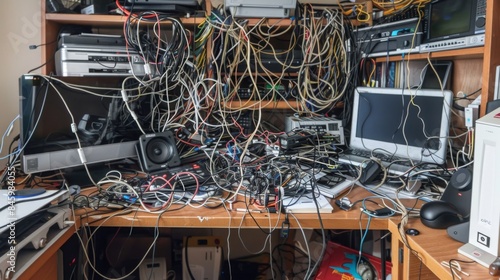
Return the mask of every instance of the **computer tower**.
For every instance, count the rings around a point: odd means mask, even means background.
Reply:
[[[498,200],[500,199],[500,177],[498,173],[500,169],[500,108],[499,108],[477,120],[476,125],[474,153],[473,185],[472,190],[470,219],[469,236],[468,243],[459,248],[458,252],[464,255],[487,267],[499,256],[500,250],[500,204]]]

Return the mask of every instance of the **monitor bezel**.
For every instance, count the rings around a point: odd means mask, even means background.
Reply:
[[[451,75],[452,71],[453,63],[452,61],[432,61],[432,65],[438,74],[442,84],[443,89],[449,90],[451,83]],[[424,87],[425,83],[426,83],[426,79],[430,78],[430,76],[435,76],[436,74],[431,67],[429,63],[425,65],[423,70],[422,77],[423,77],[421,87],[423,89],[440,89],[438,88],[434,88]],[[443,70],[442,66],[444,68],[444,72]]]
[[[475,27],[477,4],[477,0],[434,0],[426,6],[426,12],[425,10],[426,18],[426,27],[424,31],[425,33],[425,42],[431,42],[440,41],[449,39],[465,37],[475,34]],[[451,2],[462,1],[470,1],[471,3],[470,17],[469,21],[468,30],[463,32],[455,33],[451,33],[439,36],[433,37],[432,28],[436,26],[436,23],[432,21],[432,12],[436,5],[446,5],[447,1]]]
[[[418,159],[422,162],[441,164],[446,163],[447,143],[448,139],[453,95],[452,91],[446,90],[418,89],[412,90],[397,88],[381,88],[359,87],[354,90],[353,115],[350,136],[350,147],[355,148],[361,148],[371,150],[384,150],[398,157],[410,159],[414,160]],[[372,93],[377,94],[406,95],[434,96],[442,100],[442,112],[440,122],[439,144],[439,149],[429,149],[428,153],[422,153],[422,147],[417,147],[406,145],[362,138],[356,135],[358,119],[358,115],[356,111],[359,106],[360,98],[360,94],[368,94]]]

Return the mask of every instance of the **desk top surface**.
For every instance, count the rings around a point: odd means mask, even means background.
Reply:
[[[113,226],[121,226],[156,227],[154,226],[181,228],[189,227],[208,228],[254,228],[263,227],[267,228],[276,224],[280,226],[287,216],[283,213],[272,213],[265,211],[260,212],[236,211],[248,208],[243,202],[237,202],[232,205],[232,212],[229,205],[212,208],[202,207],[196,208],[196,203],[191,206],[180,206],[174,205],[166,211],[159,213],[150,213],[140,210],[125,209],[106,213],[97,213],[89,216],[85,221],[92,225]],[[334,204],[332,213],[306,213],[288,214],[288,219],[291,228],[303,228],[316,229],[322,227],[326,229],[358,229],[366,226],[368,219],[366,215],[361,215],[358,205],[350,211],[344,211]],[[349,199],[354,202],[365,198],[371,194],[362,188],[354,188],[348,195]],[[370,220],[370,229],[387,230],[387,219],[378,218]],[[87,215],[88,209],[86,211],[78,210],[76,215]]]
[[[114,226],[119,227],[128,226],[141,227],[198,228],[264,228],[277,227],[281,228],[282,224],[285,220],[285,213],[227,211],[223,206],[216,209],[187,207],[174,207],[160,214],[134,210],[119,210],[109,213],[96,213],[85,218],[81,221],[92,226]],[[421,224],[418,218],[410,218],[406,228],[412,227],[419,230],[421,234],[408,237],[411,248],[423,253],[419,255],[430,269],[439,277],[450,278],[449,270],[441,265],[441,261],[448,261],[452,259],[469,260],[464,256],[460,255],[457,250],[463,244],[454,240],[447,235],[446,230],[439,230],[428,228]],[[291,228],[303,228],[316,229],[322,227],[326,229],[365,229],[368,221],[367,215],[362,214],[358,206],[346,212],[335,205],[332,213],[289,214],[288,219]],[[400,215],[389,218],[370,218],[370,230],[390,230],[396,233],[400,219]],[[465,279],[489,279],[488,269],[478,264],[461,263],[462,269],[472,275]],[[354,188],[348,195],[351,201],[358,201],[372,194],[361,188]],[[241,203],[233,205],[233,209],[244,208],[245,204]],[[76,210],[76,215],[83,215],[89,211]],[[405,201],[410,205],[414,205],[416,201]]]
[[[433,229],[425,226],[417,219],[410,219],[406,228],[416,228],[421,234],[414,236],[407,235],[408,241],[410,248],[418,252],[418,258],[422,259],[430,270],[440,279],[450,279],[451,274],[449,268],[444,267],[440,262],[448,262],[451,260],[459,260],[462,271],[471,275],[469,276],[459,274],[462,279],[500,279],[497,277],[491,277],[487,268],[458,253],[458,248],[464,244],[449,237],[446,230],[442,229]],[[397,231],[397,220],[390,220],[387,224],[392,233]],[[457,276],[455,279],[459,279]]]

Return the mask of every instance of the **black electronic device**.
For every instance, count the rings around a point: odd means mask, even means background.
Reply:
[[[115,50],[120,49],[125,49],[127,44],[125,37],[117,35],[109,35],[86,33],[80,32],[75,35],[74,31],[69,33],[63,33],[58,40],[58,48],[67,48],[92,49],[93,52],[96,49],[106,50],[109,49]]]
[[[484,45],[485,37],[485,28],[486,0],[434,0],[426,6],[424,25],[423,29],[424,33],[424,42],[420,47],[420,52],[425,52],[464,48]]]
[[[472,172],[470,168],[466,167],[457,170],[453,173],[447,186],[440,199],[436,201],[431,201],[423,205],[420,212],[420,217],[423,224],[429,227],[442,229],[468,221],[471,205],[472,181]]]
[[[153,11],[160,12],[168,14],[191,14],[195,13],[200,6],[197,0],[126,0],[123,6],[125,9],[136,12],[141,11]]]
[[[484,33],[485,29],[486,0],[434,0],[426,6],[424,25],[425,41],[432,42]]]
[[[311,139],[315,138],[314,137],[314,134],[291,131],[291,132],[284,134],[280,135],[278,138],[281,150],[284,151],[289,151],[295,148],[297,148],[304,145],[310,145],[311,143]]]
[[[213,179],[211,174],[203,164],[197,163],[190,163],[192,164],[187,164],[171,168],[170,168],[162,173],[157,173],[163,176],[167,179],[172,179],[175,181],[182,182],[182,186],[190,186],[199,184],[200,185],[204,185],[208,183],[213,183],[212,179]]]
[[[180,165],[180,160],[173,134],[171,131],[163,131],[163,132],[147,134],[140,136],[136,147],[137,149],[137,153],[142,170],[146,172],[159,171],[157,170],[166,169]]]
[[[372,182],[376,178],[380,175],[381,171],[381,164],[374,160],[369,160],[367,163],[362,166],[361,170],[361,174],[359,180],[360,184],[368,184]]]
[[[463,243],[467,243],[469,238],[469,235],[470,221],[466,221],[468,222],[465,222],[450,226],[446,229],[449,236],[455,240],[456,240]]]
[[[445,164],[447,145],[445,140],[449,134],[450,124],[450,104],[452,103],[453,93],[447,90],[441,90],[421,89],[417,91],[392,88],[357,87],[354,93],[354,100],[352,108],[352,118],[350,130],[349,147],[351,154],[346,153],[339,155],[339,162],[358,165],[373,156],[373,152],[382,151],[387,155],[415,162],[429,162],[435,164]],[[391,163],[387,169],[388,173],[400,175],[408,171],[408,166]],[[404,118],[404,127],[399,121]]]
[[[424,70],[422,83],[421,84],[421,88],[426,89],[450,89],[451,82],[452,68],[453,64],[452,61],[437,61],[432,63],[432,68],[430,64],[427,64]],[[442,84],[443,88],[440,88]]]
[[[199,5],[197,0],[126,0],[126,3],[132,5],[132,4],[151,5],[176,5],[191,6],[195,7]]]
[[[149,4],[132,4],[134,5],[130,5],[124,6],[125,9],[136,12],[143,11],[154,11],[169,14],[191,14],[195,12],[196,11],[194,7],[187,6],[174,4],[153,4],[155,5]]]
[[[471,204],[472,184],[472,171],[468,168],[461,168],[454,172],[447,187],[446,188],[441,197],[441,200],[451,204],[460,212],[463,217],[468,217],[470,213]]]
[[[278,49],[274,50],[263,50],[254,56],[252,53],[249,63],[246,57],[241,57],[236,71],[243,73],[249,71],[250,73],[259,72],[269,72],[280,73],[284,72],[289,73],[297,73],[304,61],[304,56],[302,50],[295,49],[290,51],[286,51]]]
[[[83,162],[89,165],[97,163],[108,162],[130,158],[136,158],[135,144],[142,133],[132,121],[121,122],[131,118],[129,112],[123,109],[123,102],[119,92],[104,90],[99,92],[99,96],[72,89],[57,81],[37,75],[28,75],[21,75],[19,80],[20,120],[20,147],[24,147],[20,158],[23,171],[28,174],[83,166]],[[77,125],[81,120],[80,131]],[[84,116],[94,116],[88,118]]]
[[[414,52],[419,52],[419,46],[422,42],[423,36],[422,28],[417,17],[394,22],[387,23],[356,29],[355,31],[358,48],[362,54],[372,57]]]
[[[420,210],[420,219],[423,224],[428,227],[438,229],[445,229],[449,227],[463,222],[464,219],[460,212],[456,207],[449,203],[444,201],[437,200],[429,202],[423,205]]]

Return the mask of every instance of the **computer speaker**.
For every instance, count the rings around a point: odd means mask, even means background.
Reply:
[[[473,174],[471,169],[467,167],[456,170],[451,177],[449,183],[442,196],[440,200],[448,202],[455,206],[458,210],[464,217],[468,217],[470,213],[471,206],[472,186]]]
[[[141,136],[136,147],[140,165],[142,170],[145,172],[152,172],[171,167],[180,166],[180,160],[173,134],[169,131],[164,131],[159,133],[147,134]]]

